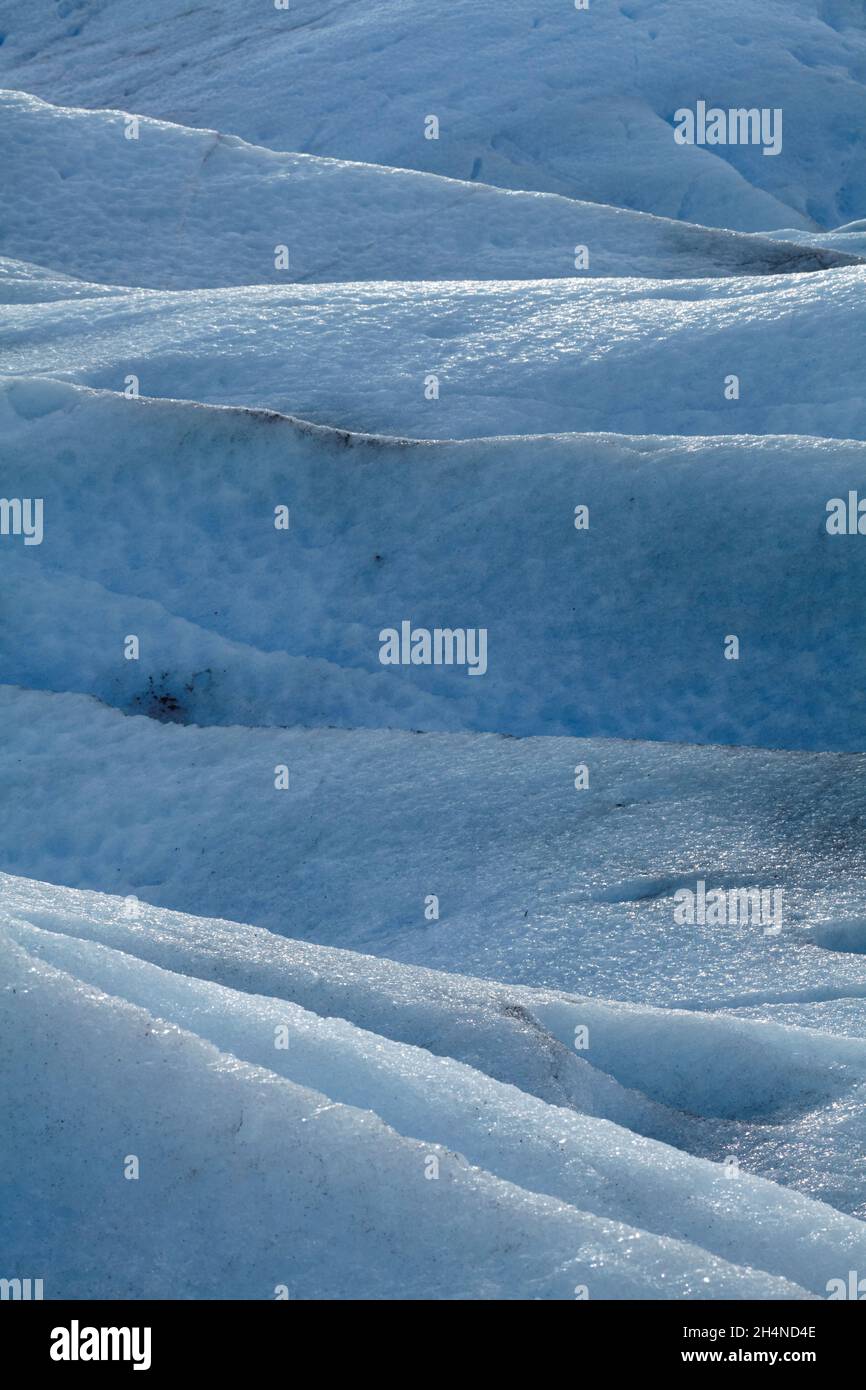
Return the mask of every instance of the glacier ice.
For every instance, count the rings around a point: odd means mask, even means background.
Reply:
[[[1,1280],[40,1278],[46,1299],[819,1300],[866,1268],[866,783],[863,541],[866,28],[861,0],[632,0],[632,4],[393,0],[359,4],[66,0],[51,7],[0,0],[0,159],[9,187],[0,226],[0,1090],[6,1122],[0,1153]],[[703,102],[772,134],[777,143],[677,144],[680,116]],[[424,659],[424,633],[484,635],[476,669]],[[388,632],[410,633],[393,667],[379,659]],[[727,904],[776,903],[773,926]],[[680,913],[684,894],[727,910]]]

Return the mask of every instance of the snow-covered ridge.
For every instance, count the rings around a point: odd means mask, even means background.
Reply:
[[[4,208],[0,234],[0,252],[92,280],[167,289],[237,285],[382,280],[579,278],[615,275],[673,277],[802,272],[856,263],[856,255],[804,245],[696,226],[689,223],[543,193],[516,192],[430,174],[305,155],[277,153],[212,130],[191,129],[112,111],[93,112],[52,106],[24,93],[0,90],[0,163],[14,193]],[[586,268],[576,268],[579,247],[586,248]],[[284,245],[287,265],[274,253]]]
[[[323,4],[323,0],[294,0],[287,11],[266,3],[244,5],[241,21],[237,0],[188,1],[84,0],[55,8],[0,0],[0,83],[70,105],[120,108],[196,127],[215,129],[273,148],[414,169],[521,190],[542,190],[715,226],[754,231],[780,227],[831,227],[866,215],[863,113],[866,84],[866,30],[861,0],[634,0],[626,4],[594,3],[582,13],[563,0],[451,0],[445,9],[422,0],[380,0],[376,3]],[[771,159],[755,145],[681,146],[674,141],[674,114],[701,99],[721,109],[776,107],[784,112],[783,150]],[[439,139],[426,138],[431,114],[439,120]]]

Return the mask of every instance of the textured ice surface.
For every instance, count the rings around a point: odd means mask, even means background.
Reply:
[[[114,287],[91,283],[55,270],[0,255],[0,304],[7,305],[22,303],[43,303],[54,300],[92,299],[96,297],[111,297],[119,293]]]
[[[191,129],[140,118],[137,139],[127,139],[123,112],[91,112],[53,106],[20,92],[0,91],[0,162],[15,196],[6,203],[0,233],[0,251],[93,280],[162,288],[320,281],[458,279],[516,279],[623,275],[671,277],[809,271],[847,262],[847,253],[802,246],[724,231],[549,194],[510,191],[434,175],[303,155],[277,153],[212,130]],[[586,271],[574,268],[578,245],[590,252]],[[286,245],[289,267],[275,269],[275,249]]]
[[[767,238],[777,239],[785,243],[806,246],[811,250],[819,246],[833,251],[860,256],[866,255],[866,219],[860,219],[836,228],[832,231],[816,232],[806,232],[801,229],[778,230],[755,238],[762,243],[762,251]]]
[[[0,1158],[3,1277],[43,1275],[46,1296],[439,1299],[810,1298],[866,1263],[866,761],[866,628],[861,537],[827,535],[827,500],[866,493],[862,355],[866,198],[863,0],[632,0],[625,6],[493,0],[263,3],[71,0],[47,7],[0,0],[0,82],[0,155],[10,192],[0,217],[0,679],[0,1093],[6,1120]],[[673,113],[701,99],[727,107],[779,106],[783,148],[676,146]],[[485,628],[487,673],[379,663],[380,630],[412,627]],[[677,906],[685,892],[773,899],[771,920],[685,920]],[[45,508],[37,546],[8,526],[21,497]]]
[[[0,554],[7,603],[0,614],[0,652],[5,680],[46,689],[87,692],[128,711],[196,723],[370,725],[431,730],[482,729],[514,734],[568,733],[842,750],[863,748],[866,736],[866,614],[860,537],[828,535],[826,502],[864,484],[863,444],[791,438],[639,439],[592,435],[413,444],[303,427],[282,417],[96,394],[53,381],[15,381],[0,396],[6,495],[44,499],[44,538],[39,546],[6,536]],[[487,673],[472,677],[465,665],[382,665],[380,633],[406,621],[421,629],[487,629]],[[575,507],[589,507],[589,530],[575,530]],[[274,529],[278,506],[290,508],[290,530]],[[139,637],[139,660],[124,659],[124,640]],[[724,659],[727,637],[739,637],[739,661]]]
[[[254,922],[278,933],[495,979],[696,1010],[866,997],[864,956],[831,944],[833,926],[866,915],[864,757],[562,738],[511,739],[490,735],[420,735],[380,730],[195,728],[124,716],[86,697],[0,688],[4,747],[0,764],[9,821],[4,833],[4,864],[21,875],[136,896],[161,906]],[[781,932],[769,936],[755,923],[688,925],[675,921],[675,893],[703,879],[710,888],[782,890]],[[274,768],[283,763],[291,771],[288,791],[274,789]],[[589,768],[589,789],[574,789],[574,768]],[[425,919],[425,898],[439,897],[439,920]]]
[[[432,1140],[405,1138],[372,1113],[281,1076],[277,1067],[248,1062],[231,1051],[164,1018],[161,1000],[154,1010],[90,985],[22,950],[13,937],[3,940],[4,1101],[11,1113],[3,1148],[4,1259],[10,1269],[40,1268],[47,1297],[271,1298],[282,1284],[293,1298],[571,1298],[576,1285],[587,1285],[599,1297],[802,1297],[805,1291],[778,1277],[734,1266],[695,1246],[593,1216],[559,1199],[495,1176]],[[295,1032],[295,1009],[270,1011],[264,1006],[237,1026],[267,1059],[275,1058],[273,1017],[287,1015]],[[124,1180],[130,1155],[140,1163],[139,1182]],[[441,1165],[436,1181],[424,1180],[432,1156]],[[45,1039],[56,1043],[46,1067]],[[41,1105],[27,1104],[36,1086]]]
[[[3,371],[56,376],[120,391],[130,373],[137,375],[142,395],[264,407],[345,429],[428,438],[607,430],[684,435],[770,433],[866,438],[861,344],[866,340],[866,271],[865,267],[800,275],[676,281],[635,280],[399,283],[243,287],[179,292],[133,291],[84,301],[14,304],[4,312],[0,338]]]
[[[638,1025],[649,1039],[684,1024],[700,1044],[701,1020],[612,1005],[594,1017],[590,1001],[446,976],[276,938],[243,926],[143,908],[138,919],[118,900],[2,876],[0,950],[15,1024],[0,1076],[14,1103],[34,1071],[50,1103],[52,1143],[33,1107],[13,1103],[4,1151],[7,1258],[46,1271],[47,1294],[269,1297],[284,1282],[294,1297],[569,1297],[583,1283],[594,1297],[806,1297],[866,1254],[863,1224],[744,1170],[732,1181],[718,1159],[698,1158],[633,1130],[659,1109],[638,1092],[622,1092],[606,1076]],[[737,1070],[741,1103],[760,1103],[768,1081],[786,1060],[805,1088],[849,1090],[866,1071],[865,1045],[756,1024],[717,1021],[721,1041],[702,1057],[706,1098],[721,1071]],[[569,1045],[574,1019],[587,1020],[600,1048],[577,1056]],[[644,1084],[671,1071],[659,1047],[644,1049]],[[46,1037],[63,1037],[48,1070],[38,1064]],[[131,1152],[140,1160],[140,1183],[125,1182],[122,1163]],[[87,1243],[67,1240],[86,1213]],[[85,1101],[78,1085],[83,1058],[89,1080]],[[603,1117],[605,1104],[618,1107],[618,1122]]]
[[[866,63],[862,0],[634,0],[628,4],[595,3],[581,13],[567,0],[451,0],[446,9],[423,0],[379,0],[378,4],[293,0],[288,10],[276,10],[271,2],[245,5],[241,22],[236,0],[190,5],[187,0],[116,0],[51,7],[0,0],[0,82],[69,105],[118,107],[192,126],[213,128],[274,148],[410,168],[517,189],[542,190],[744,231],[836,225],[866,216],[863,113]],[[784,110],[782,152],[767,158],[759,145],[679,146],[673,141],[674,112],[701,99],[725,109],[770,107]],[[439,139],[425,139],[427,116],[439,117]]]

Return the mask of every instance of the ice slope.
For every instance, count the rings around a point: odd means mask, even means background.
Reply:
[[[579,1285],[602,1297],[804,1297],[806,1291],[777,1277],[731,1265],[693,1246],[597,1218],[489,1174],[433,1143],[405,1139],[376,1117],[237,1057],[152,1012],[100,991],[4,942],[4,1102],[11,1104],[3,1157],[4,1259],[10,1270],[39,1269],[49,1298],[237,1298],[570,1299]],[[131,1154],[141,1163],[139,1182],[123,1178]],[[431,1155],[441,1163],[438,1182],[424,1181]],[[38,1086],[41,1105],[22,1104]],[[64,1042],[45,1052],[45,1038]]]
[[[569,1298],[584,1284],[590,1297],[807,1297],[866,1255],[866,1226],[743,1170],[733,1181],[719,1163],[698,1159],[601,1117],[574,1099],[554,1105],[523,1083],[526,1057],[534,1053],[538,1073],[582,1075],[584,1096],[617,1091],[602,1069],[574,1053],[541,1020],[548,1011],[582,1018],[588,1001],[496,986],[288,941],[240,925],[145,909],[132,920],[123,901],[1,876],[0,925],[9,1043],[0,1075],[12,1118],[5,1148],[6,1257],[15,1267],[44,1270],[47,1296],[269,1297],[284,1284],[292,1297]],[[730,1041],[762,1037],[768,1046],[744,1053],[743,1092],[782,1061],[808,1057],[813,1076],[829,1064],[846,1071],[849,1087],[866,1066],[862,1045],[762,1025],[725,1022]],[[49,1144],[32,1108],[14,1104],[35,1071],[54,1121]],[[610,1032],[627,1041],[633,1014],[612,1004]],[[140,1181],[125,1183],[122,1166],[131,1152],[140,1160]],[[476,1050],[484,1036],[503,1080],[495,1079]],[[678,1022],[644,1009],[641,1016],[658,1031]],[[461,1057],[470,1022],[475,1025],[476,1056]],[[70,1260],[68,1236],[77,1226],[87,1232]],[[638,1112],[650,1108],[639,1094],[618,1093]],[[60,1034],[65,1046],[46,1051],[45,1039]]]
[[[579,1109],[715,1161],[735,1155],[745,1168],[851,1212],[866,1214],[862,1153],[866,1100],[863,1030],[850,1009],[866,997],[862,958],[813,944],[837,920],[862,910],[862,849],[855,834],[832,848],[815,842],[814,821],[851,827],[862,820],[862,758],[820,760],[792,755],[479,737],[419,739],[395,734],[181,729],[110,713],[85,698],[3,691],[3,725],[13,732],[1,771],[10,828],[4,861],[14,869],[80,884],[106,884],[136,900],[114,905],[96,939],[180,975],[191,974],[256,995],[272,995],[468,1065],[551,1104]],[[712,884],[783,888],[783,932],[768,938],[756,926],[683,928],[673,920],[673,891],[703,876]],[[293,941],[291,962],[279,938],[209,921],[190,946],[187,919],[167,930],[148,902],[251,917],[276,931],[512,982],[488,987],[364,958]],[[827,1036],[723,1017],[746,1007],[771,1020],[785,1001],[824,1005]],[[91,939],[90,911],[67,911],[48,895],[25,915],[40,930]],[[564,775],[584,758],[597,788],[577,807]],[[293,773],[290,796],[275,792],[270,775],[276,757],[286,757]],[[687,1008],[687,1012],[608,1003],[609,996]],[[580,992],[580,1001],[518,987],[525,983]],[[576,1026],[589,1028],[589,1050],[573,1057]],[[429,891],[439,897],[439,919],[423,915]]]
[[[0,0],[0,82],[73,106],[124,108],[186,125],[213,128],[268,147],[408,168],[511,188],[551,192],[749,232],[778,226],[831,227],[866,215],[863,109],[866,84],[866,29],[861,0],[632,0],[627,4],[594,3],[583,12],[567,0],[454,0],[444,9],[421,0],[334,4],[329,0],[294,0],[287,11],[265,2],[244,7],[241,32],[235,0],[190,7],[185,0],[67,0],[57,6]],[[674,112],[701,99],[722,107],[781,108],[784,115],[782,152],[766,158],[758,146],[679,146],[673,139]],[[439,139],[425,139],[425,120],[432,114],[440,119]]]
[[[285,935],[487,978],[656,1004],[713,1010],[866,998],[866,961],[832,934],[866,915],[864,755],[815,754],[566,738],[511,739],[485,734],[422,735],[382,730],[199,728],[122,715],[87,697],[1,687],[4,865],[15,874],[138,897],[163,907],[243,920]],[[709,888],[780,890],[781,931],[767,935],[757,923],[685,925],[675,919],[675,893],[703,879]],[[289,768],[289,789],[275,789],[274,769]],[[577,766],[588,768],[589,788],[574,788]],[[439,918],[424,916],[430,894],[438,899]]]
[[[343,429],[441,439],[570,431],[612,431],[678,435],[791,433],[840,438],[866,438],[861,344],[866,340],[866,266],[801,275],[676,281],[634,280],[406,283],[270,286],[176,292],[134,291],[82,300],[12,303],[0,324],[0,366],[7,373],[48,374],[116,391],[134,373],[143,395],[265,407]],[[737,377],[739,397],[731,400],[730,378]]]
[[[95,284],[27,262],[0,256],[0,306],[24,303],[43,303],[54,300],[67,301],[115,296],[120,292],[115,287]]]
[[[4,444],[3,496],[43,500],[43,542],[10,533],[0,539],[5,604],[0,615],[0,656],[6,681],[47,689],[90,693],[125,710],[201,724],[322,724],[586,734],[843,750],[863,748],[866,726],[862,537],[827,534],[827,501],[864,485],[863,444],[789,438],[677,439],[574,436],[416,444],[321,429],[269,414],[127,398],[53,382],[14,380],[0,396]],[[472,676],[467,665],[383,665],[381,633],[406,623],[426,628],[486,630],[486,669]],[[289,507],[290,529],[275,529],[275,509]],[[123,657],[130,633],[141,642],[138,660]],[[729,636],[740,638],[739,660],[724,658]],[[575,529],[575,508],[588,507],[589,529]]]
[[[53,106],[19,92],[0,92],[0,166],[14,191],[0,214],[0,251],[91,280],[168,289],[309,281],[554,278],[619,275],[669,277],[809,271],[852,262],[847,254],[704,228],[636,212],[539,193],[514,192],[427,174],[266,150],[211,130],[191,129],[141,118],[136,139],[125,138],[126,122],[122,112],[91,112]],[[275,248],[288,247],[289,270],[275,269]],[[589,249],[588,270],[575,270],[576,247]]]
[[[568,0],[324,5],[236,7],[75,0],[29,9],[0,0],[0,81],[58,100],[146,113],[129,141],[122,112],[51,106],[21,91],[0,93],[0,157],[12,194],[1,213],[0,495],[44,501],[45,537],[0,536],[0,811],[4,844],[0,878],[0,1090],[9,1116],[0,1169],[5,1276],[45,1277],[48,1297],[463,1298],[810,1297],[866,1261],[866,922],[863,754],[866,720],[862,538],[827,536],[826,501],[863,488],[862,270],[844,264],[863,249],[866,20],[854,0],[597,4],[578,14]],[[784,107],[784,152],[674,144],[673,110],[697,100]],[[380,665],[380,629],[482,625],[490,639],[486,673]],[[696,885],[780,894],[779,929],[678,923],[674,895]],[[202,406],[93,393],[69,381],[117,389],[138,377],[144,396],[197,397]],[[813,750],[688,746],[683,739]],[[729,632],[743,642],[738,663],[722,659]],[[123,1180],[128,1154],[142,1161],[141,1182]],[[572,266],[577,243],[590,247],[589,272]],[[291,507],[291,530],[274,531],[277,506]],[[422,138],[431,111],[442,121],[439,141]]]
[[[763,245],[768,238],[777,239],[788,244],[792,243],[808,246],[811,250],[819,246],[838,252],[862,256],[866,253],[866,219],[862,219],[837,227],[834,231],[809,233],[798,229],[780,230],[756,237]]]

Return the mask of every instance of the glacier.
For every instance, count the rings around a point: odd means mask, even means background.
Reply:
[[[0,6],[0,645],[0,1094],[6,1119],[0,1154],[1,1279],[42,1278],[47,1300],[817,1301],[866,1264],[866,584],[866,426],[862,382],[866,272],[866,27],[861,0],[635,0],[615,5],[482,0],[259,4],[63,0],[50,6]],[[676,111],[699,103],[785,112],[777,156],[754,145],[678,145]],[[382,633],[483,630],[487,668],[380,660]],[[763,893],[779,906],[773,920],[677,911],[683,894],[735,903]]]
[[[617,277],[589,280],[365,282],[174,291],[66,288],[65,281],[39,281],[32,267],[16,263],[7,267],[10,298],[2,341],[6,374],[46,377],[150,397],[258,407],[356,433],[450,440],[507,435],[607,432],[658,435],[798,435],[847,440],[866,438],[859,346],[864,334],[866,266],[803,274],[658,281]]]
[[[544,1022],[545,1012],[585,1019],[584,1001],[436,975],[328,948],[306,949],[253,929],[146,908],[131,922],[125,901],[4,876],[0,882],[0,940],[15,1019],[3,1073],[21,1075],[39,1054],[30,1031],[58,1030],[74,1039],[39,1076],[56,1129],[69,1122],[71,1139],[46,1150],[44,1121],[16,1107],[8,1138],[26,1176],[5,1175],[12,1208],[6,1256],[53,1255],[54,1296],[189,1297],[267,1297],[283,1279],[298,1298],[568,1298],[585,1285],[594,1297],[808,1298],[837,1266],[866,1255],[863,1224],[772,1182],[746,1175],[735,1186],[722,1165],[637,1134],[630,1126],[653,1123],[647,1103],[569,1053]],[[806,1093],[842,1063],[862,1081],[866,1065],[864,1045],[840,1043],[805,1068]],[[797,1062],[798,1031],[779,1030],[775,1063],[757,1048],[756,1086],[789,1055]],[[130,1213],[119,1165],[131,1149],[148,1178]],[[608,1005],[614,1049],[626,1047],[633,1015]],[[87,1213],[87,1251],[70,1259],[69,1235]],[[82,1115],[77,1092],[83,1065],[90,1102]],[[490,1075],[487,1047],[503,1080]],[[651,1064],[666,1072],[663,1049]]]
[[[577,11],[573,4],[518,0],[451,0],[446,13],[422,0],[377,0],[376,4],[336,5],[318,0],[294,0],[287,11],[268,3],[249,8],[241,25],[234,0],[191,6],[184,0],[157,0],[143,14],[137,0],[67,0],[48,14],[13,0],[0,0],[0,82],[68,106],[121,109],[175,123],[224,131],[265,147],[405,168],[519,190],[548,192],[740,231],[834,226],[866,216],[863,120],[866,44],[861,0],[689,0],[636,0]],[[723,107],[783,106],[787,141],[780,159],[766,159],[755,146],[677,147],[673,137],[675,110],[708,96]],[[439,139],[425,139],[425,118],[432,113],[441,122]],[[757,100],[769,89],[774,101]]]

